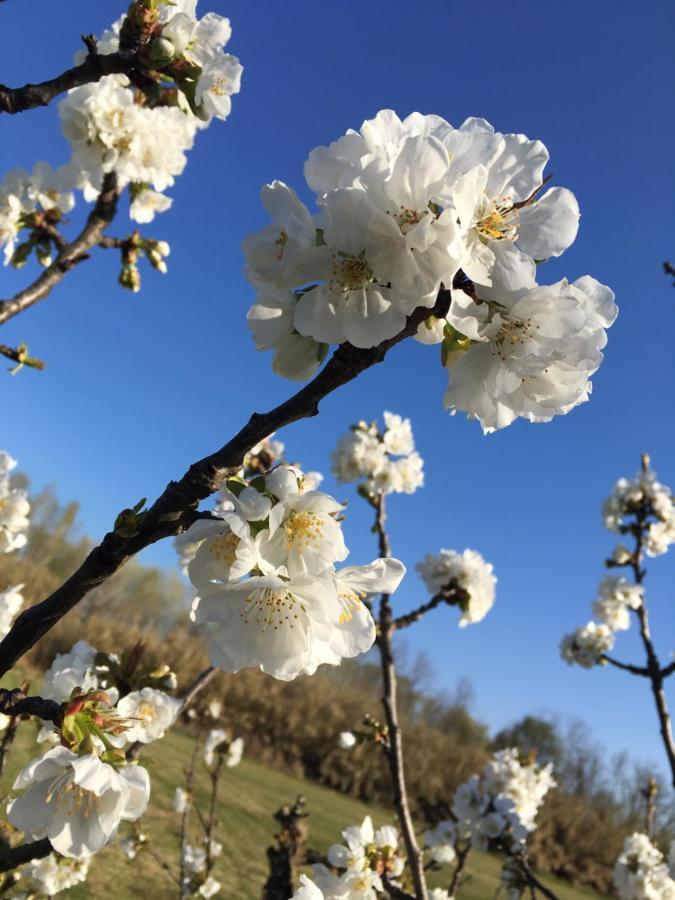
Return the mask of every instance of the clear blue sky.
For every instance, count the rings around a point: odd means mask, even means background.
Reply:
[[[661,271],[662,260],[673,255],[673,188],[672,39],[675,9],[669,0],[566,0],[562,2],[361,2],[346,0],[338,4],[202,0],[199,7],[230,16],[234,32],[231,49],[245,64],[243,87],[228,123],[215,123],[199,140],[173,192],[174,209],[143,230],[173,246],[168,277],[143,269],[144,291],[134,296],[116,287],[117,259],[107,250],[71,274],[50,299],[3,327],[3,343],[27,340],[32,351],[50,363],[47,372],[0,377],[0,397],[7,426],[0,444],[18,458],[37,486],[54,482],[64,499],[81,499],[83,530],[100,537],[119,510],[145,496],[153,498],[192,461],[222,444],[255,409],[267,409],[290,394],[291,386],[272,375],[267,355],[255,353],[244,322],[252,293],[242,277],[241,239],[267,221],[258,199],[260,185],[277,177],[302,188],[302,164],[310,148],[333,139],[382,108],[438,113],[457,125],[468,115],[487,117],[499,130],[525,133],[548,144],[555,182],[575,190],[583,213],[578,240],[562,259],[541,269],[542,281],[591,273],[614,288],[620,310],[590,402],[547,426],[520,422],[486,439],[477,424],[443,413],[444,375],[433,352],[410,341],[380,366],[324,403],[320,419],[295,425],[282,434],[292,457],[325,471],[330,450],[350,422],[390,409],[412,418],[419,449],[426,462],[427,489],[391,502],[393,548],[410,567],[429,549],[474,547],[493,563],[499,578],[497,603],[485,622],[459,632],[454,611],[440,611],[409,632],[410,647],[428,652],[439,689],[467,676],[477,691],[475,711],[495,729],[527,712],[548,711],[585,717],[606,747],[662,763],[648,685],[620,672],[569,670],[558,657],[560,634],[586,621],[612,540],[600,526],[599,503],[619,475],[634,473],[642,450],[649,450],[664,481],[675,483],[672,338],[675,321],[675,291]],[[82,33],[99,32],[124,9],[124,2],[75,0],[56,6],[43,0],[8,0],[0,6],[0,81],[13,84],[50,77],[69,64]],[[1,118],[1,170],[42,159],[64,163],[68,150],[58,131],[56,109]],[[648,574],[654,627],[663,656],[670,654],[675,623],[672,556],[656,560]],[[366,516],[352,492],[327,479],[326,487],[350,502],[347,536],[356,563],[375,556]],[[422,586],[412,571],[397,596],[402,610],[420,601]],[[22,286],[30,272],[1,271],[3,297]],[[619,636],[617,656],[641,660],[635,636]],[[169,544],[148,551],[146,559],[170,566],[175,558]],[[123,219],[112,233],[130,230]]]

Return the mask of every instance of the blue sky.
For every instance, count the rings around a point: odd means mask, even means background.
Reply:
[[[143,293],[134,296],[116,287],[117,259],[107,250],[72,273],[51,298],[3,327],[3,343],[27,341],[32,352],[48,361],[48,371],[0,378],[0,398],[8,427],[0,443],[16,456],[37,486],[53,482],[64,499],[79,498],[83,531],[100,537],[120,509],[145,496],[153,498],[192,461],[220,446],[255,410],[265,410],[290,395],[293,386],[272,375],[268,356],[255,352],[244,321],[252,293],[242,276],[241,239],[267,222],[258,198],[261,185],[277,177],[303,190],[302,165],[311,147],[334,139],[381,108],[438,113],[457,125],[468,115],[484,116],[502,131],[524,132],[548,145],[554,181],[575,191],[583,211],[579,237],[563,258],[540,269],[542,282],[589,273],[614,287],[620,310],[590,402],[546,426],[520,422],[487,438],[476,425],[441,409],[445,377],[434,351],[409,341],[384,363],[324,402],[320,419],[290,426],[282,435],[293,458],[326,472],[330,450],[350,423],[388,409],[412,418],[418,447],[426,462],[427,487],[414,496],[393,498],[390,523],[394,550],[411,568],[397,598],[401,611],[421,601],[422,587],[412,568],[425,553],[444,547],[474,547],[493,563],[499,579],[497,603],[484,623],[458,631],[455,611],[439,611],[408,632],[410,648],[428,653],[439,690],[466,676],[476,688],[475,712],[495,729],[530,711],[583,716],[606,746],[661,764],[662,753],[647,684],[617,671],[568,669],[557,656],[560,635],[585,621],[613,539],[600,527],[599,504],[618,476],[633,473],[646,449],[665,482],[675,482],[672,334],[675,323],[675,291],[661,271],[662,260],[673,255],[673,150],[675,122],[671,112],[673,6],[670,2],[608,0],[552,2],[402,2],[286,3],[202,0],[200,8],[230,16],[234,33],[230,48],[246,67],[231,118],[200,135],[185,172],[171,192],[175,207],[143,231],[172,244],[167,277],[143,268]],[[99,32],[122,12],[125,3],[70,0],[56,12],[46,0],[9,0],[0,6],[1,82],[19,84],[52,76],[69,64],[82,33]],[[0,169],[44,159],[65,163],[68,154],[54,107],[1,120]],[[648,579],[655,634],[664,658],[670,653],[675,625],[672,555],[653,562]],[[367,511],[353,493],[327,479],[326,489],[350,501],[346,531],[354,563],[375,556]],[[33,270],[0,272],[2,297],[22,287]],[[635,635],[621,635],[615,655],[640,661]],[[172,566],[174,553],[168,543],[145,553],[149,561]],[[128,233],[129,221],[122,217],[110,233]]]

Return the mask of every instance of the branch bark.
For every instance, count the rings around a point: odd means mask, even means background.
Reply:
[[[0,851],[0,872],[7,872],[32,860],[47,857],[52,851],[52,847],[48,839],[43,839],[14,847],[7,848]]]
[[[37,84],[28,84],[19,88],[13,88],[0,84],[0,113],[16,114],[27,110],[46,106],[57,96],[79,86],[98,81],[105,76],[112,74],[125,74],[133,80],[138,63],[138,48],[131,50],[122,50],[114,53],[101,55],[89,53],[83,63],[67,70],[53,78]]]
[[[83,229],[75,239],[63,247],[52,264],[46,268],[32,284],[12,297],[0,302],[0,325],[48,296],[55,287],[75,265],[87,258],[88,252],[101,241],[103,231],[112,221],[116,213],[119,194],[115,173],[108,173],[104,178],[101,191]]]
[[[383,683],[382,701],[388,732],[388,744],[383,746],[389,766],[396,810],[404,842],[416,900],[429,900],[422,859],[422,852],[417,843],[408,798],[405,777],[402,739],[398,716],[397,697],[397,677],[393,651],[393,636],[395,628],[389,595],[381,594],[377,643],[380,652]],[[379,552],[382,557],[391,557],[391,548],[386,526],[385,495],[379,494],[375,500],[376,516],[375,529],[378,535]]]
[[[648,612],[643,592],[642,602],[635,612],[639,622],[640,633],[647,659],[647,671],[656,707],[660,730],[671,773],[671,783],[675,789],[675,740],[673,736],[672,726],[664,688],[664,671],[655,650],[651,635]],[[646,521],[647,513],[645,511],[637,513],[636,543],[631,564],[635,584],[642,585],[646,573],[642,567],[643,545],[645,531],[648,526]],[[643,456],[643,469],[648,469],[649,461],[647,456]],[[666,673],[669,667],[665,667]]]
[[[198,503],[217,490],[225,477],[238,470],[247,451],[271,433],[295,421],[318,414],[320,400],[384,359],[389,350],[416,332],[419,325],[430,315],[442,318],[448,313],[451,291],[441,288],[433,308],[419,307],[408,317],[406,325],[397,335],[372,348],[358,349],[346,343],[338,347],[328,363],[314,379],[284,403],[264,414],[254,413],[247,424],[227,443],[216,452],[193,464],[178,482],[171,482],[147,512],[135,533],[130,536],[120,530],[109,532],[98,546],[92,550],[78,570],[48,598],[22,612],[0,645],[0,676],[9,671],[19,658],[28,650],[90,591],[105,581],[136,553],[160,539],[178,534],[192,523]]]
[[[393,625],[396,630],[407,627],[420,619],[427,613],[443,603],[452,603],[453,599],[460,596],[462,592],[456,589],[451,588],[440,592],[432,597],[429,601],[411,612],[398,617],[393,621]]]
[[[641,667],[625,663],[615,659],[607,654],[603,654],[601,658],[609,664],[615,667],[633,674],[645,677],[649,677],[649,670],[645,667]]]
[[[46,721],[50,721],[57,725],[61,723],[62,706],[55,701],[36,696],[28,696],[20,689],[9,690],[0,688],[0,713],[13,717],[24,715],[35,716]]]

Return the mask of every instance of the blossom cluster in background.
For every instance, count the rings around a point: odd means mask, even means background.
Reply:
[[[226,119],[231,110],[231,96],[240,90],[242,67],[235,57],[223,51],[232,34],[229,20],[211,11],[198,19],[195,0],[181,0],[138,11],[131,5],[128,12],[97,40],[99,53],[117,52],[124,29],[132,28],[136,14],[142,17],[143,34],[149,39],[143,51],[145,93],[122,74],[105,76],[95,83],[73,88],[59,104],[62,133],[72,148],[69,162],[55,171],[46,163],[37,163],[31,174],[19,168],[8,173],[0,184],[0,246],[4,247],[5,261],[20,267],[34,250],[40,264],[50,266],[55,246],[48,231],[74,206],[73,190],[81,190],[87,203],[97,200],[105,174],[115,173],[118,189],[129,188],[130,218],[139,223],[150,223],[156,214],[171,208],[172,200],[164,193],[183,171],[198,131],[208,126],[213,118]],[[163,258],[168,254],[168,244],[154,241],[152,247],[141,247],[156,270],[167,271]],[[136,291],[140,280],[128,278],[119,282]],[[29,229],[26,239],[18,245],[17,240],[23,229]],[[77,54],[76,62],[82,62],[84,54]]]
[[[29,522],[28,518],[30,507],[25,489],[13,487],[11,482],[10,473],[18,464],[6,451],[0,451],[0,553],[7,553],[20,549],[26,545]]]
[[[369,649],[375,638],[375,625],[364,599],[369,593],[395,590],[406,569],[397,559],[379,559],[366,566],[334,567],[348,556],[341,528],[342,505],[323,492],[314,489],[315,478],[308,483],[300,469],[283,464],[264,475],[258,475],[249,480],[241,477],[229,479],[222,492],[217,517],[197,521],[188,531],[185,538],[196,550],[187,570],[198,595],[193,604],[192,619],[212,631],[210,654],[212,663],[232,673],[253,665],[282,680],[291,680],[302,672],[312,674],[321,663],[338,664],[342,658],[353,657]]]
[[[248,277],[258,296],[247,317],[257,349],[273,349],[273,369],[281,375],[302,381],[317,369],[331,344],[349,343],[360,348],[372,347],[398,334],[416,307],[434,307],[441,285],[452,293],[446,318],[428,317],[416,335],[424,343],[441,343],[441,359],[451,375],[445,405],[479,420],[486,432],[504,427],[520,416],[533,421],[547,421],[589,398],[591,376],[601,363],[606,331],[617,315],[611,290],[588,276],[543,287],[536,283],[536,264],[565,252],[577,235],[579,212],[573,193],[563,188],[544,189],[548,152],[542,143],[517,134],[501,134],[483,119],[471,118],[457,129],[438,116],[414,113],[401,121],[393,111],[384,110],[332,144],[313,150],[304,166],[307,183],[315,193],[318,212],[312,214],[292,189],[278,180],[263,188],[262,201],[273,222],[244,241]]]
[[[669,866],[665,861],[662,853],[655,847],[646,834],[634,833],[625,839],[623,850],[616,862],[613,875],[615,887],[620,900],[675,900],[675,841],[671,847]]]
[[[341,437],[332,455],[332,471],[338,481],[345,483],[359,483],[364,494],[371,498],[378,494],[401,493],[413,494],[424,483],[423,460],[416,451],[410,420],[385,410],[383,414],[384,428],[380,429],[377,422],[368,423],[361,421],[354,425],[348,433]]]
[[[622,543],[616,544],[606,565],[611,568],[626,568],[639,571],[643,551],[650,556],[661,556],[675,540],[675,506],[670,488],[660,483],[646,458],[644,468],[632,479],[620,478],[602,506],[603,524],[612,532],[632,537],[639,542],[633,551]],[[631,622],[631,611],[640,613],[644,600],[644,589],[640,583],[631,583],[621,575],[607,575],[600,584],[597,598],[592,607],[596,619],[564,636],[560,644],[561,656],[567,663],[589,668],[606,662],[604,657],[615,645],[615,632],[629,630]]]
[[[434,596],[444,591],[453,589],[458,598],[452,602],[461,609],[462,614],[459,620],[459,626],[464,627],[482,620],[492,607],[494,603],[497,578],[493,573],[493,566],[485,561],[477,551],[466,548],[462,553],[449,549],[443,549],[437,554],[428,554],[416,565],[416,569],[430,594]]]

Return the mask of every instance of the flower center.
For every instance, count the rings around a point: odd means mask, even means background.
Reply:
[[[425,209],[420,211],[405,207],[401,205],[399,211],[393,215],[398,224],[402,233],[406,234],[408,230],[415,225],[419,224],[425,216],[429,213],[430,209]]]
[[[284,528],[287,548],[296,547],[300,549],[311,547],[318,549],[322,537],[323,525],[322,519],[313,512],[293,512],[284,523]]]
[[[232,532],[228,532],[216,536],[212,538],[209,544],[209,549],[214,557],[228,566],[232,566],[236,558],[236,550],[241,540]]]
[[[279,248],[275,258],[279,261],[282,260],[285,248],[288,241],[288,234],[282,228],[279,233],[279,237],[273,243]]]
[[[85,790],[73,782],[72,771],[66,771],[55,779],[49,787],[46,798],[48,804],[54,802],[54,812],[59,813],[63,811],[69,818],[76,814],[88,818],[92,811],[97,811],[99,804],[99,798],[93,792]]]
[[[479,235],[484,239],[499,240],[517,240],[517,211],[505,200],[502,205],[496,202],[491,203],[487,210],[477,222],[476,227]]]
[[[253,620],[263,633],[270,628],[276,631],[281,626],[294,627],[294,621],[299,618],[298,610],[305,612],[303,604],[285,588],[268,588],[256,588],[246,599],[246,604],[240,615],[247,626]]]
[[[147,702],[143,702],[138,706],[137,711],[138,717],[144,721],[149,722],[157,718],[157,710],[155,706]]]
[[[359,607],[366,596],[366,592],[358,591],[351,589],[347,589],[339,593],[339,600],[343,608],[339,618],[339,624],[345,624],[352,620],[355,609]]]
[[[214,79],[212,84],[209,91],[217,96],[223,96],[227,93],[226,88],[227,80],[223,77],[218,77]]]
[[[344,293],[362,289],[375,280],[367,261],[365,251],[355,255],[340,252],[333,254],[330,284],[332,289]]]

